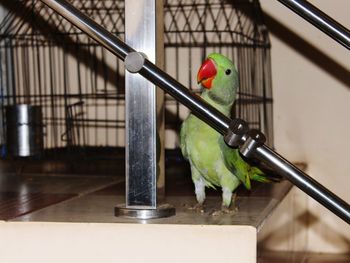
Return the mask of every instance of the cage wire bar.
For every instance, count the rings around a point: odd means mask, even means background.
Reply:
[[[26,104],[42,106],[45,127],[44,150],[43,157],[65,158],[67,151],[73,155],[87,156],[90,151],[108,152],[112,149],[124,147],[125,123],[125,100],[124,65],[101,46],[38,0],[4,1],[10,11],[0,24],[0,33],[1,87],[1,117],[7,105]],[[196,93],[200,92],[195,79],[197,71],[206,55],[212,52],[219,52],[233,59],[240,73],[240,87],[233,111],[233,117],[239,117],[248,121],[251,127],[262,130],[268,138],[268,144],[273,147],[272,98],[270,52],[270,43],[258,1],[250,0],[219,1],[193,0],[164,0],[164,30],[165,70]],[[93,19],[111,33],[123,39],[125,22],[124,1],[110,0],[97,1],[91,0],[71,0],[71,4]],[[182,122],[189,110],[167,94],[165,103],[166,149],[174,149],[179,146],[178,133]],[[4,133],[0,143],[4,145]],[[114,151],[108,158],[113,158]],[[2,117],[4,127],[6,121]]]

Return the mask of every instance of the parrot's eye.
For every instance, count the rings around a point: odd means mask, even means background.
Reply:
[[[226,75],[230,75],[231,74],[231,70],[229,69],[228,68],[225,72]]]

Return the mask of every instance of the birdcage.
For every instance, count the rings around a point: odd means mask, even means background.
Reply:
[[[43,137],[43,150],[39,158],[67,158],[67,152],[80,156],[79,158],[98,156],[89,152],[99,153],[106,152],[115,157],[114,149],[123,149],[125,128],[124,91],[124,64],[64,19],[37,0],[27,1],[6,1],[9,12],[0,24],[0,92],[2,125],[1,130],[2,157],[7,157],[5,107],[22,104],[38,106],[42,109]],[[235,0],[229,1],[211,0],[164,0],[164,28],[165,70],[171,75],[195,92],[200,92],[196,82],[196,73],[202,61],[210,52],[219,52],[231,58],[235,63],[239,72],[240,87],[233,111],[233,116],[247,120],[251,127],[261,129],[267,137],[269,145],[273,145],[271,72],[270,59],[270,46],[267,29],[264,24],[259,2],[255,0]],[[70,0],[72,4],[92,18],[109,31],[123,39],[124,35],[124,1],[116,0]],[[165,148],[170,151],[179,147],[178,134],[181,123],[188,113],[187,109],[167,95],[165,100],[166,138]]]
[[[207,55],[213,52],[221,53],[233,60],[239,72],[239,84],[238,98],[235,102],[232,113],[232,117],[242,118],[248,122],[251,128],[262,130],[266,134],[268,144],[273,145],[272,96],[271,70],[270,59],[270,45],[268,32],[263,20],[262,10],[257,0],[235,0],[227,1],[215,0],[211,1],[205,0],[167,0],[164,7],[165,13],[165,31],[166,71],[195,92],[201,92],[196,82],[196,75],[197,71]],[[166,118],[169,130],[177,133],[180,125],[187,112],[181,105],[168,96]]]
[[[17,3],[8,4],[10,11],[0,25],[1,34],[0,39],[1,69],[1,103],[4,117],[5,108],[9,105],[28,104],[42,107],[44,143],[42,158],[49,155],[59,158],[67,152],[80,154],[89,148],[120,147],[124,146],[124,68],[120,61],[79,30],[39,1],[16,1]],[[123,38],[124,26],[124,1],[108,1],[71,1],[74,5],[87,14],[108,30]],[[6,142],[5,133],[1,141]],[[3,117],[3,127],[7,122]]]

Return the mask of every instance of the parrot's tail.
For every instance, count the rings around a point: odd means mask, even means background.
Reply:
[[[276,181],[276,180],[270,177],[264,172],[258,168],[256,167],[252,167],[249,174],[250,179],[256,181],[264,183],[270,183]]]

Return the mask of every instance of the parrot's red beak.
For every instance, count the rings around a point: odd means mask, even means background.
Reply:
[[[213,60],[209,59],[208,59],[204,61],[204,62],[201,66],[198,72],[197,76],[197,80],[198,84],[200,83],[205,88],[210,89],[212,86],[212,82],[215,77],[217,73],[216,65],[215,64]]]

